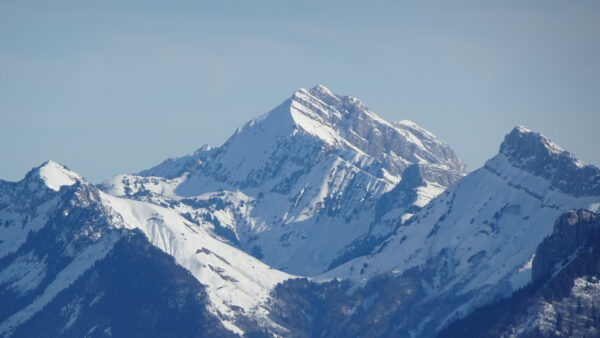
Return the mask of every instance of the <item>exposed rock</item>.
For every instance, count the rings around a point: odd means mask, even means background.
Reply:
[[[532,264],[532,278],[534,281],[542,278],[550,279],[552,274],[558,271],[571,260],[581,251],[591,247],[591,243],[595,241],[600,241],[600,228],[598,220],[598,215],[589,211],[581,209],[577,211],[570,211],[560,216],[554,225],[553,233],[542,242],[536,251],[536,255]]]
[[[578,196],[593,195],[600,195],[600,169],[596,166],[584,164],[575,158],[573,154],[562,149],[540,133],[534,132],[522,126],[517,126],[506,137],[499,150],[513,165],[549,180],[558,190]]]

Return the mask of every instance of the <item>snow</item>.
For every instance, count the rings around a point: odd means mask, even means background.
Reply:
[[[220,147],[211,150],[211,156],[203,166],[185,171],[187,173],[173,180],[174,174],[162,172],[163,178],[125,175],[114,178],[103,184],[101,189],[113,195],[138,199],[169,207],[188,218],[191,214],[197,224],[209,232],[218,230],[205,219],[216,219],[220,225],[231,230],[241,248],[248,252],[260,247],[263,261],[277,268],[296,274],[313,276],[324,271],[335,258],[342,254],[348,244],[369,232],[369,227],[373,220],[373,203],[384,193],[390,190],[398,183],[405,168],[416,162],[423,164],[426,171],[443,172],[450,170],[459,178],[464,172],[464,167],[457,158],[451,156],[452,151],[432,134],[413,124],[409,126],[389,123],[370,111],[356,98],[336,95],[322,85],[309,90],[300,89],[279,106],[247,123]],[[200,195],[209,195],[230,205],[221,210],[185,205],[184,198],[198,200]],[[419,189],[417,205],[422,206],[445,189],[445,185],[429,181],[427,186]],[[381,227],[378,231],[391,231],[392,227]],[[244,196],[239,199],[232,194],[238,191]],[[231,206],[243,203],[247,204],[244,208]],[[414,149],[415,156],[407,149]]]
[[[323,140],[326,144],[330,146],[334,146],[342,142],[340,137],[337,134],[335,130],[328,126],[323,124],[308,116],[306,108],[295,101],[292,105],[291,113],[295,123],[300,128],[304,131]]]
[[[178,184],[179,184],[186,178],[182,177],[171,179],[167,179],[160,177],[156,177],[152,176],[144,177],[122,174],[113,177],[101,184],[101,188],[112,195],[117,196],[124,196],[128,194],[134,194],[140,192],[150,192],[159,195],[172,196]]]
[[[564,212],[573,208],[588,208],[597,206],[600,196],[575,197],[555,189],[544,179],[512,166],[503,155],[498,155],[481,168],[456,183],[418,212],[379,249],[374,249],[375,254],[357,258],[319,276],[317,280],[336,278],[350,279],[361,286],[376,275],[392,271],[400,273],[410,268],[422,265],[430,259],[438,259],[440,252],[447,250],[457,262],[449,282],[438,288],[430,290],[429,297],[434,298],[441,293],[450,291],[455,286],[460,285],[460,292],[465,295],[472,291],[478,295],[465,303],[465,308],[469,309],[486,302],[483,290],[490,289],[489,294],[506,293],[521,287],[531,280],[530,262],[537,246],[552,230],[555,219]]]
[[[276,326],[269,318],[268,303],[271,291],[279,283],[296,276],[275,269],[271,266],[324,281],[338,278],[352,280],[358,288],[376,275],[389,272],[399,275],[411,268],[442,259],[441,252],[449,252],[453,260],[447,281],[441,282],[439,276],[430,276],[433,284],[423,301],[460,289],[466,300],[447,316],[449,321],[457,312],[465,313],[489,300],[490,295],[505,294],[526,284],[531,279],[531,266],[536,245],[551,232],[555,218],[569,208],[600,209],[600,198],[596,196],[575,197],[553,188],[547,180],[514,167],[502,153],[449,188],[433,179],[416,188],[417,196],[413,205],[423,209],[413,213],[401,208],[389,210],[381,223],[374,223],[374,210],[378,199],[400,182],[405,168],[416,163],[429,174],[452,172],[458,180],[467,170],[443,142],[411,121],[386,122],[355,98],[335,95],[321,84],[311,90],[302,89],[273,110],[247,123],[219,148],[204,147],[189,155],[168,160],[137,175],[118,175],[102,184],[101,202],[117,221],[114,226],[142,231],[154,246],[171,256],[205,286],[210,302],[209,308],[233,333],[244,334],[234,321],[241,312],[267,326]],[[56,162],[49,161],[35,171],[48,188],[40,192],[44,202],[36,206],[28,218],[14,207],[0,210],[0,219],[8,221],[8,226],[0,226],[0,258],[19,249],[29,233],[42,228],[59,201],[56,192],[83,179]],[[0,325],[0,335],[7,334],[42,308],[59,292],[73,282],[95,262],[107,254],[119,237],[113,233],[105,237],[83,233],[97,242],[80,253],[73,251],[74,260],[33,302]],[[46,272],[46,262],[32,253],[25,253],[0,272],[0,281],[21,294],[38,288]],[[369,255],[357,258],[324,273],[332,261],[343,254],[349,244],[365,235],[387,235],[394,234]],[[543,136],[542,141],[553,154],[564,151]],[[77,319],[77,305],[64,310],[70,315],[67,327]],[[262,262],[246,253],[258,247],[264,257]],[[223,228],[231,233],[232,238],[218,232]],[[520,133],[532,133],[524,127],[516,127]],[[10,202],[13,196],[0,196]],[[401,220],[402,225],[387,223]]]
[[[53,161],[48,161],[39,168],[39,174],[42,179],[49,188],[57,191],[63,186],[69,186],[74,184],[78,181],[83,179],[82,177],[74,173],[63,166]]]
[[[199,165],[203,162],[203,158],[207,156],[211,153],[212,147],[208,145],[204,145],[192,153],[181,157],[167,159],[155,167],[143,171],[137,174],[140,176],[156,176],[170,178],[175,178],[181,176],[191,169]]]
[[[68,330],[75,322],[81,313],[83,298],[77,298],[65,306],[60,310],[61,315],[68,317],[67,323],[66,323],[61,332]]]
[[[317,91],[324,94],[328,95],[335,98],[339,100],[339,98],[336,98],[338,97],[334,95],[332,91],[323,85],[321,84],[319,84],[314,87],[313,86],[313,90]],[[309,91],[303,90],[307,92]]]
[[[372,210],[376,200],[400,181],[403,170],[416,161],[434,168],[452,168],[461,173],[460,161],[446,154],[449,148],[438,147],[443,143],[421,128],[398,126],[381,119],[356,98],[335,95],[323,85],[309,90],[300,90],[275,109],[247,123],[222,146],[214,149],[204,147],[191,154],[168,160],[137,175],[119,175],[101,184],[101,201],[113,214],[117,226],[142,231],[155,246],[172,256],[206,287],[211,304],[210,308],[232,332],[243,333],[234,323],[240,309],[265,325],[275,325],[268,317],[266,303],[274,286],[294,276],[274,269],[230,244],[232,242],[250,253],[255,245],[261,249],[268,264],[308,275],[320,273],[343,251],[346,245],[368,232],[373,219]],[[31,192],[43,199],[26,220],[22,211],[9,208],[0,211],[0,218],[11,222],[9,226],[1,228],[0,257],[17,250],[26,239],[28,233],[41,229],[60,200],[61,188],[84,180],[60,164],[49,161],[33,172],[48,189],[40,189],[40,180],[32,180]],[[84,254],[68,248],[75,261],[59,274],[59,278],[51,283],[35,301],[3,323],[3,332],[9,332],[42,308],[60,291],[57,283],[62,282],[66,288],[96,260],[101,259],[112,248],[110,241],[99,234],[81,234],[106,245]],[[45,266],[42,261],[27,257],[0,271],[0,276],[23,292],[37,287]],[[424,204],[445,188],[441,185],[429,182],[419,192],[419,204]],[[235,238],[225,238],[218,234],[219,226],[230,230]],[[418,152],[417,157],[407,156],[407,146]],[[77,311],[72,308],[70,319],[77,320]],[[68,217],[70,210],[57,210]],[[119,197],[136,198],[139,202]]]
[[[519,267],[519,272],[522,272],[526,270],[531,270],[532,268],[532,264],[535,257],[535,252],[528,261],[520,268]]]
[[[110,213],[109,222],[119,228],[142,230],[155,246],[174,257],[178,263],[188,270],[203,284],[207,286],[207,293],[211,302],[209,306],[230,330],[240,334],[244,333],[233,323],[240,310],[267,326],[276,326],[268,317],[268,310],[264,304],[268,298],[271,290],[277,284],[293,276],[273,269],[245,253],[226,244],[204,228],[185,219],[178,212],[149,203],[118,198],[102,192],[98,192],[105,211]],[[95,242],[81,250],[68,245],[64,253],[74,260],[62,270],[34,301],[12,315],[0,325],[0,335],[7,335],[42,309],[62,290],[67,288],[97,261],[105,257],[120,237],[117,232],[88,232],[84,229],[77,235],[88,237]],[[57,210],[59,201],[65,197],[54,189],[40,190],[24,192],[42,201],[24,212],[19,205],[15,204],[1,210],[0,217],[4,224],[0,228],[0,257],[15,251],[23,244],[31,231],[39,231],[46,223],[49,216],[56,212],[69,216],[68,210]],[[39,259],[32,253],[24,253],[0,271],[0,282],[21,295],[38,288],[46,274],[46,259]],[[111,192],[120,194],[142,192],[163,201],[173,201],[162,194],[173,194],[173,189],[181,178],[171,179],[122,175],[106,183],[105,188]],[[249,198],[241,193],[228,193],[233,207],[243,211],[248,206]],[[49,174],[51,168],[65,168],[51,164],[47,170],[40,170],[47,181],[56,188],[60,182],[59,175]],[[74,307],[66,310],[67,328],[77,319],[78,310]],[[7,193],[2,196],[7,202],[30,197],[16,195],[9,189],[3,189]],[[215,210],[220,219],[234,222],[231,213]],[[33,182],[29,179],[15,184],[16,192],[20,186],[27,188]],[[88,196],[80,196],[81,191],[76,191],[75,195],[80,197],[84,207],[89,206]],[[79,178],[79,175],[60,169],[66,176]],[[212,198],[211,193],[197,198]],[[84,185],[89,184],[81,179]],[[39,168],[44,169],[48,164]]]
[[[445,145],[445,143],[438,139],[434,134],[420,126],[414,122],[409,120],[403,120],[392,123],[396,128],[409,129],[413,135],[420,134],[422,138],[428,140],[426,141],[440,144]],[[418,140],[421,141],[421,138]]]
[[[207,287],[207,293],[218,315],[231,330],[239,333],[240,329],[234,327],[233,320],[237,312],[236,307],[242,308],[246,314],[251,314],[268,323],[268,311],[264,305],[272,288],[277,284],[293,276],[273,269],[251,256],[216,239],[201,228],[189,222],[175,211],[148,203],[124,199],[101,193],[102,200],[122,218],[127,229],[139,229],[148,237],[152,244],[175,258],[178,263],[191,272],[194,277]]]
[[[432,183],[430,182],[426,182],[426,185],[417,188],[418,192],[418,196],[416,202],[413,204],[420,207],[423,207],[428,204],[431,200],[439,195],[447,189],[439,184]]]
[[[521,133],[531,133],[534,132],[530,129],[522,125],[518,125],[514,128]]]

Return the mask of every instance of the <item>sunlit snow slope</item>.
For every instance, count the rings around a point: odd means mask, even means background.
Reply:
[[[113,195],[148,201],[171,208],[223,239],[279,269],[301,275],[315,275],[359,255],[390,234],[400,223],[466,173],[466,168],[449,147],[429,132],[409,121],[390,123],[380,118],[355,97],[335,95],[322,85],[309,90],[299,89],[293,96],[271,111],[247,123],[218,148],[203,148],[188,156],[169,160],[138,175],[120,175],[102,184],[101,188]],[[410,167],[413,179],[404,181],[403,174]]]
[[[508,295],[531,280],[531,262],[538,244],[551,233],[554,220],[568,209],[581,208],[596,211],[600,206],[600,169],[590,165],[585,165],[542,135],[517,126],[505,139],[498,155],[489,160],[485,165],[451,186],[403,225],[385,242],[366,255],[348,262],[324,274],[324,280],[334,277],[349,279],[364,285],[376,275],[388,274],[413,281],[422,291],[419,304],[414,304],[408,312],[421,317],[413,318],[407,313],[407,325],[412,325],[415,334],[430,334],[452,319],[467,313],[476,307],[499,297]]]

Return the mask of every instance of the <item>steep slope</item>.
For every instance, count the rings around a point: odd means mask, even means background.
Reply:
[[[7,335],[20,325],[27,321],[61,291],[72,283],[85,271],[109,252],[123,235],[107,226],[111,220],[105,217],[105,210],[98,204],[99,198],[95,188],[79,180],[79,177],[54,162],[49,162],[29,172],[20,183],[0,182],[2,204],[0,208],[0,221],[4,226],[0,228],[0,295],[3,305],[0,311],[0,335]]]
[[[42,318],[49,331],[68,336],[76,336],[97,324],[105,329],[129,332],[139,323],[130,322],[131,326],[119,319],[95,312],[91,296],[94,292],[107,293],[107,303],[131,302],[127,306],[135,306],[142,303],[148,305],[147,313],[132,312],[132,316],[140,315],[149,324],[165,329],[185,318],[198,315],[197,319],[184,334],[194,336],[204,331],[222,335],[240,334],[249,330],[285,331],[268,319],[268,311],[264,305],[273,286],[291,276],[268,267],[245,253],[222,242],[173,211],[153,204],[117,198],[103,193],[76,174],[55,162],[48,162],[33,170],[20,182],[0,182],[0,275],[0,335],[21,334],[25,336],[38,326],[31,322]],[[137,282],[126,278],[136,278],[135,274],[123,275],[123,286],[111,288],[99,284],[89,290],[82,286],[99,280],[113,280],[117,256],[134,271],[153,271],[157,280],[163,279],[163,284]],[[122,298],[116,296],[143,284],[148,290],[147,298]],[[176,305],[173,322],[159,320],[155,317],[165,313],[160,304]],[[54,322],[52,309],[57,307],[63,310]],[[168,284],[182,289],[164,290]],[[140,264],[139,268],[133,267],[135,261]],[[132,252],[139,249],[144,252]],[[83,309],[84,315],[78,313]]]
[[[377,206],[377,201],[401,181],[403,173],[409,166],[416,166],[423,179],[409,189],[414,198],[407,199],[403,208],[396,208],[395,214],[410,216],[406,209],[414,212],[466,173],[466,168],[449,147],[430,133],[409,121],[388,123],[372,112],[356,98],[336,95],[322,85],[308,90],[300,89],[289,99],[271,111],[247,123],[220,147],[165,162],[136,176],[123,174],[106,182],[100,187],[110,194],[147,201],[172,208],[221,238],[260,258],[269,265],[297,274],[314,275],[354,257],[358,242],[368,240],[374,243],[391,233],[398,224],[392,221],[373,229],[375,213],[381,218],[388,213],[384,203]],[[392,202],[401,197],[396,194],[386,197]]]
[[[106,256],[95,263],[80,276],[62,290],[28,320],[15,327],[11,337],[170,337],[238,337],[234,333],[226,329],[214,315],[206,309],[211,306],[204,287],[186,270],[175,263],[172,258],[150,244],[143,235],[136,233],[126,233],[114,246]],[[6,296],[0,298],[4,301]]]
[[[364,271],[367,276],[381,272],[394,270],[401,263],[405,268],[422,262],[430,255],[450,246],[467,258],[487,247],[488,251],[505,252],[513,259],[526,262],[532,255],[536,247],[530,247],[531,240],[538,244],[552,231],[550,224],[562,213],[573,208],[584,207],[595,211],[600,205],[600,169],[590,165],[584,165],[567,152],[559,148],[544,136],[519,126],[512,130],[506,137],[500,148],[500,153],[480,168],[455,184],[421,210],[406,224],[398,229],[394,236],[378,249],[377,255],[364,258],[364,264],[374,259],[387,262],[373,265]],[[405,258],[401,261],[381,259],[388,254],[392,257],[399,255]],[[347,276],[358,281],[365,277],[355,271]],[[347,265],[343,268],[330,274],[339,276],[342,271],[348,271],[352,265]],[[419,244],[417,248],[403,243]],[[420,249],[424,242],[428,250]]]
[[[346,306],[348,315],[341,317],[354,324],[344,328],[344,334],[358,334],[361,328],[389,334],[393,332],[409,336],[431,336],[455,318],[463,316],[477,307],[509,295],[515,290],[527,284],[531,278],[531,260],[538,244],[552,232],[552,222],[562,213],[573,208],[597,209],[600,205],[599,168],[582,165],[567,152],[560,150],[545,137],[518,126],[506,138],[498,155],[488,161],[484,167],[470,174],[449,188],[395,231],[394,235],[366,255],[352,260],[320,276],[321,281],[339,278],[355,282],[352,288],[360,300],[354,303],[343,297],[331,303]],[[542,173],[523,163],[537,163],[538,156],[544,156],[545,169]]]
[[[600,333],[600,257],[600,219],[598,215],[584,210],[565,213],[556,221],[552,234],[544,239],[537,249],[532,268],[533,272],[532,281],[528,286],[513,293],[510,297],[476,310],[468,316],[452,324],[441,333],[440,337],[455,337],[467,335],[481,337],[517,336],[524,337],[557,337],[561,336],[580,337],[597,337]]]

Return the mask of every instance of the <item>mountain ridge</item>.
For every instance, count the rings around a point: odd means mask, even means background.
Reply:
[[[28,322],[74,283],[110,255],[121,240],[131,235],[157,250],[172,257],[174,262],[193,277],[206,295],[207,300],[193,306],[205,306],[208,315],[222,324],[224,329],[240,334],[246,330],[278,329],[268,318],[268,313],[263,304],[275,284],[292,276],[273,269],[243,252],[217,240],[173,211],[153,204],[110,196],[99,190],[77,174],[55,162],[49,161],[31,171],[19,182],[0,182],[1,200],[7,201],[0,206],[0,239],[0,296],[4,304],[12,304],[0,312],[0,335],[11,335],[15,330]],[[249,325],[241,314],[253,317],[254,324]],[[175,269],[165,262],[160,269]],[[144,264],[152,262],[144,261],[143,255],[139,258]],[[131,250],[126,243],[122,249]],[[167,299],[153,299],[157,301],[170,301]]]
[[[571,193],[580,196],[600,194],[600,168],[580,161],[571,153],[563,149],[541,134],[518,125],[506,137],[500,148],[500,154],[504,155],[514,166],[550,180],[553,186],[562,191]],[[568,180],[572,184],[565,184]]]
[[[411,335],[430,336],[453,320],[478,307],[510,294],[515,290],[526,285],[531,279],[531,262],[536,247],[552,230],[551,226],[561,213],[573,208],[583,208],[595,211],[600,208],[600,195],[581,195],[556,188],[553,184],[557,176],[567,179],[566,184],[577,185],[581,177],[580,172],[587,172],[586,167],[576,167],[573,174],[564,176],[556,170],[548,172],[550,177],[537,175],[512,162],[502,152],[507,148],[502,146],[500,151],[481,168],[474,171],[451,186],[414,214],[407,222],[396,228],[392,235],[372,246],[370,250],[321,275],[318,280],[326,281],[335,278],[352,281],[365,288],[380,276],[387,276],[389,285],[410,283],[412,289],[420,295],[421,302],[395,306],[394,316],[404,317],[403,324],[396,324],[399,330],[410,329],[415,330]],[[525,132],[525,128],[517,127],[511,133]],[[544,141],[538,134],[537,142]]]
[[[218,335],[317,336],[433,336],[452,322],[529,284],[534,276],[547,276],[535,255],[537,248],[554,230],[551,224],[566,210],[583,208],[598,212],[600,195],[595,185],[600,176],[600,169],[582,163],[542,135],[519,125],[507,134],[496,155],[470,174],[448,145],[411,121],[386,122],[353,97],[337,95],[322,85],[310,89],[300,89],[279,106],[240,127],[221,147],[202,147],[189,155],[167,160],[138,174],[118,175],[97,186],[52,160],[32,170],[19,182],[0,181],[0,300],[9,306],[0,309],[0,332],[34,332],[30,318],[42,318],[45,327],[61,336],[70,332],[93,332],[94,325],[105,332],[125,332],[134,327],[110,317],[98,316],[97,305],[118,304],[118,295],[136,286],[134,277],[114,289],[97,286],[97,280],[110,280],[110,265],[121,258],[132,271],[138,263],[141,269],[170,284],[169,273],[175,273],[183,290],[148,295],[150,302],[133,295],[123,298],[136,306],[148,306],[149,312],[133,312],[148,324],[168,328],[169,322],[153,320],[163,304],[179,304],[178,320],[200,310],[203,319],[194,323],[194,331],[213,325]],[[543,259],[546,273],[558,266],[552,259]],[[105,300],[95,300],[93,293],[109,295]],[[154,291],[159,285],[145,282],[144,287]],[[96,285],[86,291],[81,283]],[[547,256],[560,256],[550,249]]]
[[[262,132],[269,132],[274,129],[283,136],[292,133],[294,128],[300,128],[305,132],[324,141],[328,145],[339,144],[342,148],[348,147],[361,153],[372,155],[373,151],[368,151],[366,146],[358,147],[343,136],[348,136],[355,131],[349,130],[350,126],[340,123],[351,114],[369,118],[373,124],[381,125],[396,130],[387,132],[395,133],[402,138],[406,139],[408,144],[413,144],[405,152],[412,156],[416,147],[422,148],[426,146],[419,140],[427,139],[426,145],[432,148],[443,146],[447,147],[446,143],[439,140],[431,133],[411,121],[387,122],[372,112],[359,100],[351,96],[338,96],[322,85],[318,85],[311,89],[299,89],[289,98],[272,110],[256,118],[252,119],[243,126],[237,129],[232,138],[246,130],[260,126]],[[458,160],[454,160],[450,163],[455,166],[458,172],[466,173],[466,166]],[[150,169],[140,172],[141,176],[161,176],[158,172],[154,172]],[[343,135],[333,130],[333,126],[345,128],[344,132],[349,135]],[[434,159],[433,164],[439,164],[432,155],[422,153],[423,157],[430,160]],[[449,152],[448,156],[452,158],[457,156],[450,150],[446,149],[439,152]],[[193,153],[201,153],[205,147],[213,150],[217,149],[209,146],[204,146]],[[359,137],[355,137],[356,141],[365,142]],[[232,140],[227,140],[222,147],[226,145]],[[316,122],[320,123],[324,126],[317,126]],[[176,178],[173,174],[167,178]],[[417,137],[411,133],[418,133]],[[317,128],[318,132],[313,128]]]

